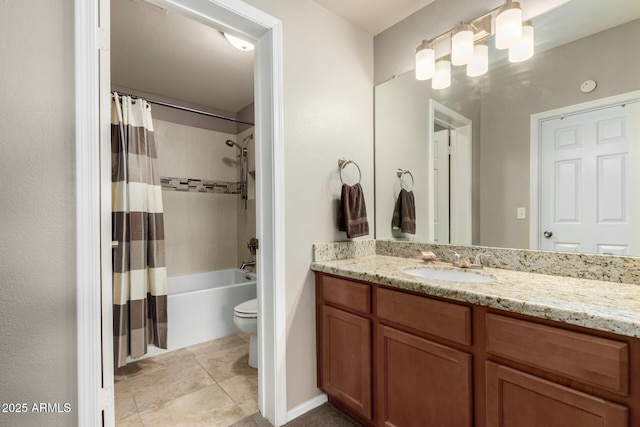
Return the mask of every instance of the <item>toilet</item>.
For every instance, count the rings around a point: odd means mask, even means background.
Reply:
[[[249,365],[254,368],[257,368],[257,299],[253,299],[244,302],[238,305],[234,308],[234,322],[237,328],[250,336]]]

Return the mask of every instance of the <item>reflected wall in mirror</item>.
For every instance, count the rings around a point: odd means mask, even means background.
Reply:
[[[531,204],[531,162],[532,115],[640,90],[640,2],[633,0],[573,0],[533,20],[536,31],[536,53],[533,58],[518,64],[509,64],[503,51],[492,50],[489,57],[494,59],[488,74],[473,78],[466,77],[464,67],[453,67],[452,85],[446,90],[432,90],[429,81],[416,81],[413,70],[375,87],[376,216],[376,239],[406,238],[427,242],[435,241],[434,223],[436,211],[431,205],[438,179],[433,170],[432,148],[427,143],[438,128],[429,112],[430,99],[471,120],[471,242],[456,240],[456,229],[451,229],[451,243],[527,249],[540,247],[531,235],[531,207],[535,209],[533,219],[538,220],[539,207]],[[391,217],[401,184],[394,173],[397,168],[410,169],[415,178],[416,234],[409,236],[391,228]],[[628,191],[632,198],[625,208],[627,221],[631,221],[633,205],[640,203],[640,183],[637,175],[628,174]],[[638,135],[640,119],[632,114],[625,124],[628,137]],[[579,87],[587,80],[595,80],[598,86],[593,92],[583,93]],[[640,140],[631,142],[632,156],[640,159]],[[583,249],[575,246],[576,251],[624,253],[605,249]],[[450,183],[465,177],[463,173],[451,170]],[[542,193],[540,199],[563,202],[554,194]],[[583,194],[598,191],[581,182]],[[628,254],[640,255],[640,247],[636,246]],[[455,185],[451,184],[451,196],[458,194]],[[640,224],[631,223],[637,235]],[[634,169],[632,157],[626,167]],[[617,9],[613,17],[610,9]]]

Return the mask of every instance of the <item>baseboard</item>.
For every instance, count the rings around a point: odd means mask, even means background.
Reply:
[[[287,423],[304,414],[314,409],[328,401],[327,395],[323,393],[295,407],[287,412]]]

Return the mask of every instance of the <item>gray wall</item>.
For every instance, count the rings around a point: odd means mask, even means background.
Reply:
[[[24,1],[20,0],[1,0],[0,5],[0,120],[0,204],[0,390],[1,402],[26,402],[30,409],[33,403],[71,403],[71,413],[54,413],[0,414],[0,426],[75,426],[77,417],[76,330],[74,109],[74,79],[73,0]]]

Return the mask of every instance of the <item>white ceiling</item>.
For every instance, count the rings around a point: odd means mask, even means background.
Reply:
[[[111,0],[111,39],[112,85],[162,100],[169,100],[193,107],[236,113],[253,102],[253,52],[243,52],[232,47],[219,31],[189,19],[175,12],[168,12],[141,0]],[[316,0],[319,4],[369,33],[374,35],[393,25],[434,0]]]
[[[318,3],[335,14],[342,17],[368,33],[374,36],[395,24],[429,4],[435,0],[314,0]]]
[[[112,85],[131,89],[164,98],[180,101],[185,105],[207,107],[234,113],[253,103],[253,51],[241,51],[231,46],[221,32],[176,13],[164,11],[155,6],[137,0],[111,0],[111,77]]]

